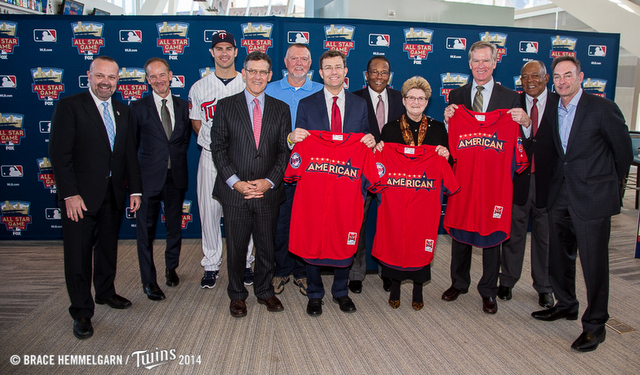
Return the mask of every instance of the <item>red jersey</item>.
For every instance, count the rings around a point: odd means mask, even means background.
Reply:
[[[289,251],[303,258],[314,265],[349,266],[357,249],[358,237],[362,223],[366,190],[380,183],[372,150],[368,148],[360,141],[364,134],[358,133],[333,133],[322,131],[310,131],[311,135],[294,146],[284,178],[287,183],[297,182],[291,217]]]
[[[435,153],[436,146],[410,146],[394,143],[385,143],[383,151],[375,154],[381,182],[375,192],[381,191],[377,215],[377,225],[372,254],[385,265],[392,268],[403,270],[419,269],[431,263],[436,243],[441,215],[442,194],[452,195],[459,191],[460,187],[446,159]]]
[[[520,173],[528,166],[527,157],[521,144],[520,127],[504,109],[485,113],[473,112],[460,105],[449,121],[449,138],[450,152],[454,162],[453,170],[461,186],[461,192],[448,199],[444,223],[445,230],[457,241],[484,248],[498,245],[510,237],[513,188],[512,183],[513,172]]]

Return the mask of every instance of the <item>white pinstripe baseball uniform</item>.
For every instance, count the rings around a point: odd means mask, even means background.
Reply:
[[[222,216],[222,207],[218,201],[212,198],[212,194],[217,172],[212,159],[210,148],[211,141],[210,136],[213,117],[217,103],[221,99],[238,93],[245,89],[245,84],[240,73],[235,76],[226,86],[217,76],[212,72],[194,83],[189,92],[190,119],[201,121],[201,127],[196,141],[202,148],[197,174],[197,193],[202,235],[202,248],[204,256],[201,262],[206,271],[214,271],[219,270],[222,260],[222,243],[220,227],[220,220]],[[246,267],[250,267],[254,259],[252,254],[253,244],[252,238],[249,244]]]

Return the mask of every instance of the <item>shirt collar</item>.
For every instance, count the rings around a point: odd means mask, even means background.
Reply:
[[[490,81],[483,85],[482,86],[484,87],[484,91],[487,92],[491,91],[494,85],[494,81],[493,76]],[[478,85],[475,80],[475,79],[472,78],[472,90],[476,89],[476,88]]]
[[[256,97],[254,96],[245,89],[244,92],[247,103],[253,102],[252,101],[256,98],[257,98],[262,108],[264,106],[265,94],[264,90],[262,93],[261,93]]]
[[[570,110],[570,107],[576,107],[580,99],[583,92],[583,90],[581,87],[579,90],[566,107],[563,105],[562,100],[559,100],[559,104],[560,108],[562,108],[566,110]]]
[[[112,106],[111,101],[111,97],[105,101],[102,100],[95,96],[91,89],[89,87],[89,91],[97,107],[101,110],[103,109],[99,107],[103,106],[102,105],[101,103],[106,102],[110,105],[107,106],[110,107]]]
[[[167,99],[167,105],[172,104],[172,96],[170,92],[169,93],[166,98],[163,98],[157,94],[156,93],[156,92],[152,90],[152,93],[154,101],[156,104],[161,106],[162,105],[162,101],[163,99]]]
[[[334,96],[338,96],[339,100],[344,100],[345,96],[344,89],[343,87],[340,92],[336,95],[335,95],[328,91],[326,87],[323,88],[323,89],[325,97],[327,101],[332,101]]]
[[[373,100],[376,99],[377,99],[378,95],[381,95],[384,102],[387,102],[387,92],[386,88],[380,93],[378,93],[373,90],[368,86],[367,87],[368,91],[373,103],[374,103],[374,106],[377,105],[377,100]]]
[[[548,91],[546,87],[545,87],[544,91],[539,95],[538,96],[536,99],[538,99],[538,102],[546,102],[547,94]],[[534,98],[528,94],[525,93],[526,99],[528,103],[532,104]]]

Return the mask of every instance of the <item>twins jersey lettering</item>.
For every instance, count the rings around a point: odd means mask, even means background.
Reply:
[[[321,131],[310,131],[310,135],[303,141],[296,144],[292,152],[284,178],[285,182],[292,183],[297,182],[292,211],[290,233],[289,251],[316,265],[349,266],[357,249],[358,237],[362,223],[366,190],[374,188],[379,182],[373,151],[360,142],[364,134],[358,133],[333,133]]]
[[[191,88],[188,95],[190,108],[189,113],[190,119],[201,121],[201,128],[198,134],[197,141],[198,145],[210,151],[211,140],[210,136],[212,121],[216,105],[219,100],[229,96],[234,95],[244,90],[245,84],[240,73],[230,82],[226,86],[216,75],[212,72],[195,82]]]
[[[512,183],[513,172],[520,173],[525,170],[528,165],[527,157],[521,144],[519,125],[512,120],[506,109],[497,110],[485,113],[473,112],[460,105],[449,122],[449,138],[450,152],[454,162],[454,173],[461,186],[461,192],[449,198],[444,221],[444,227],[455,240],[475,246],[485,248],[497,245],[510,238],[510,232],[513,188]]]
[[[435,153],[436,146],[425,145],[416,147],[393,143],[385,143],[383,152],[374,154],[381,182],[375,192],[379,192],[380,202],[378,208],[376,233],[373,246],[372,254],[385,265],[392,268],[409,271],[421,268],[431,263],[436,243],[441,215],[442,194],[453,195],[461,189],[446,159]]]

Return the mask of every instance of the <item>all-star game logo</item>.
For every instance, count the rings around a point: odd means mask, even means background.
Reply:
[[[122,95],[122,99],[130,101],[141,99],[143,94],[147,92],[147,85],[145,81],[145,72],[143,68],[130,68],[122,67],[119,73],[119,79],[116,92],[117,91]]]
[[[449,103],[449,93],[454,89],[467,84],[469,78],[469,74],[455,73],[448,72],[440,74],[441,82],[441,86],[440,95],[445,99],[445,103]]]
[[[0,144],[6,146],[6,150],[14,150],[14,145],[19,145],[21,140],[26,135],[23,126],[24,114],[8,113],[2,113],[0,116]]]
[[[355,26],[345,25],[336,25],[333,24],[329,25],[324,25],[324,31],[325,35],[324,48],[328,50],[336,50],[341,52],[348,57],[351,50],[355,48],[354,36],[355,30]]]
[[[244,37],[241,40],[241,45],[246,48],[247,54],[256,51],[267,53],[267,50],[272,46],[273,42],[271,36],[273,25],[268,23],[262,23],[254,24],[250,23],[240,25]]]
[[[505,46],[507,38],[507,34],[501,33],[491,33],[487,31],[484,33],[479,33],[480,40],[491,43],[495,45],[497,49],[497,62],[501,62],[502,56],[507,55],[507,50]]]
[[[157,46],[162,48],[164,54],[169,56],[169,60],[177,60],[177,55],[182,55],[184,52],[184,48],[189,46],[189,42],[188,33],[189,25],[188,23],[174,22],[165,22],[156,24],[158,33]]]
[[[15,235],[20,236],[22,231],[25,231],[27,226],[33,220],[30,214],[30,208],[31,202],[23,201],[14,201],[6,200],[2,203],[0,203],[0,207],[2,215],[0,218],[1,222],[4,224],[7,231],[11,231]]]
[[[561,56],[570,56],[575,57],[576,55],[575,49],[577,41],[577,38],[571,37],[567,37],[558,35],[551,38],[551,42],[552,48],[550,52],[550,57],[554,59]]]
[[[7,59],[9,54],[13,54],[14,48],[19,45],[19,39],[16,37],[18,24],[15,22],[5,21],[1,21],[0,30],[0,59]]]
[[[181,229],[187,229],[188,225],[188,223],[192,222],[193,220],[191,212],[192,202],[191,200],[185,200],[183,201],[182,212]],[[162,209],[161,220],[164,224],[166,222],[164,210],[164,201],[162,201],[161,204]]]
[[[499,140],[496,133],[492,134],[494,135],[483,133],[472,133],[468,134],[460,135],[457,147],[458,150],[467,148],[480,147],[486,150],[494,150],[497,152],[505,152],[504,148],[506,141]]]
[[[414,175],[403,173],[389,173],[388,178],[387,176],[386,184],[390,186],[401,187],[408,189],[414,189],[417,191],[423,189],[427,191],[431,191],[435,189],[434,184],[436,179],[429,179],[426,175],[426,171],[421,175]]]
[[[33,81],[32,88],[32,92],[37,93],[39,99],[45,101],[44,105],[53,105],[53,100],[59,100],[59,94],[64,92],[65,88],[62,81],[64,70],[60,68],[43,67],[31,68],[31,73]]]
[[[51,194],[56,192],[56,185],[55,181],[50,160],[46,157],[36,159],[39,171],[38,176],[38,180],[43,182],[44,188],[51,190]]]
[[[586,78],[583,82],[583,91],[605,98],[605,92],[607,80],[599,78]]]
[[[403,49],[407,53],[409,58],[414,60],[414,64],[421,64],[421,60],[426,60],[429,53],[433,51],[433,46],[431,42],[433,35],[433,30],[411,27],[403,31],[405,37],[405,41]]]
[[[103,33],[104,24],[95,22],[84,23],[80,22],[76,22],[71,24],[72,31],[74,35],[72,39],[72,45],[77,47],[79,55],[84,55],[86,60],[92,60],[94,55],[99,54],[100,48],[105,45],[105,39],[102,37]]]
[[[359,168],[352,167],[350,159],[344,162],[328,158],[312,158],[305,171],[314,172],[319,172],[337,176],[338,177],[346,177],[352,180],[356,180],[358,177]]]

